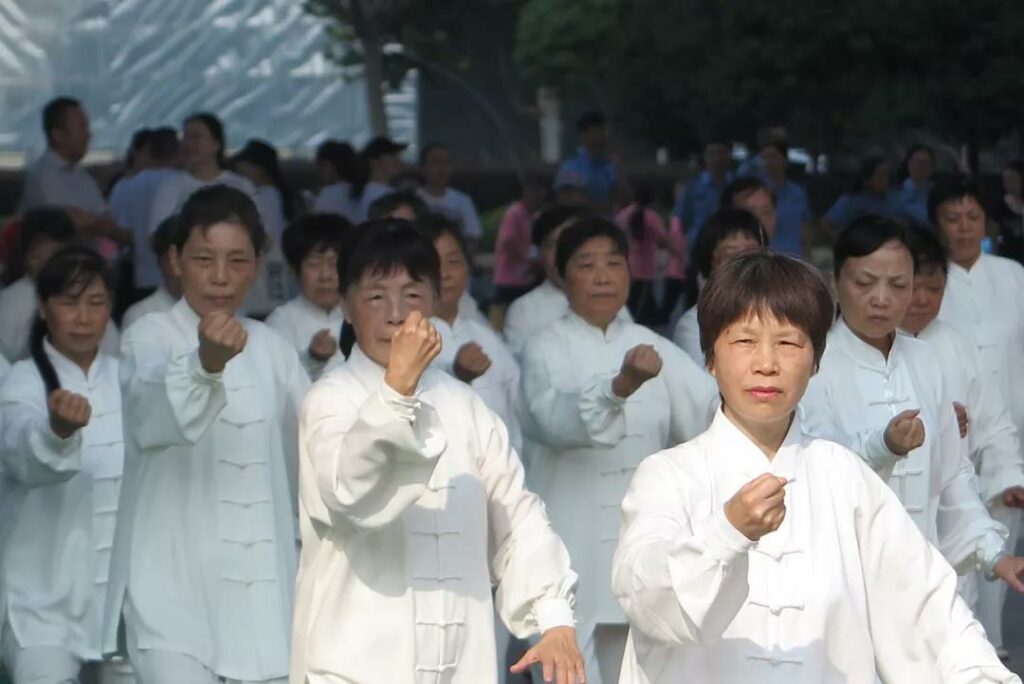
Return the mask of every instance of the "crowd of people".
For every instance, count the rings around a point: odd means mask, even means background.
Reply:
[[[485,314],[470,291],[484,230],[472,198],[451,187],[453,153],[441,143],[424,146],[415,169],[404,166],[401,143],[379,136],[360,149],[329,139],[315,153],[319,190],[308,198],[290,188],[273,145],[254,139],[229,158],[222,121],[207,112],[133,136],[122,175],[104,192],[81,164],[89,145],[89,117],[78,100],[58,97],[42,113],[48,150],[27,169],[19,213],[0,237],[0,662],[14,684],[116,681],[145,684],[590,682],[1019,682],[1004,662],[1002,619],[1007,588],[1024,592],[1024,558],[1014,555],[1024,500],[1024,386],[1016,366],[1024,345],[1024,266],[990,251],[1020,248],[1022,165],[1008,164],[997,211],[965,173],[937,176],[932,148],[908,149],[905,182],[893,189],[885,160],[865,160],[854,186],[817,223],[802,185],[790,178],[786,138],[768,128],[755,155],[734,169],[730,144],[708,141],[703,171],[686,184],[666,221],[649,186],[631,183],[609,150],[606,120],[592,112],[578,119],[579,148],[548,185],[530,177],[503,215],[495,243],[492,308]],[[812,225],[832,236],[832,283],[804,258]]]

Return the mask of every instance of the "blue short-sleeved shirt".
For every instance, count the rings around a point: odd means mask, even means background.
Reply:
[[[679,198],[673,212],[685,228],[688,245],[691,253],[698,234],[705,221],[718,209],[722,189],[733,179],[732,173],[728,174],[722,184],[716,185],[708,172],[704,171],[689,184]]]
[[[828,221],[842,229],[858,218],[868,215],[874,215],[889,218],[898,215],[900,206],[898,193],[891,190],[882,196],[866,193],[847,193],[841,196],[824,216]]]
[[[802,224],[812,219],[807,193],[803,187],[791,181],[787,180],[781,185],[773,189],[775,195],[777,207],[777,222],[775,234],[771,241],[771,247],[774,251],[798,256],[802,255]]]
[[[931,188],[931,183],[926,183],[922,186],[917,186],[912,179],[908,177],[901,186],[898,192],[899,202],[899,216],[923,225],[929,225],[928,208],[928,195]]]
[[[558,175],[573,174],[582,180],[587,197],[591,202],[600,203],[608,203],[611,199],[611,193],[617,182],[617,176],[614,165],[607,159],[593,158],[585,148],[579,147],[575,156],[565,160],[559,169]]]

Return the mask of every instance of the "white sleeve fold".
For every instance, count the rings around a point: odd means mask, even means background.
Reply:
[[[622,504],[623,521],[620,539],[613,562],[612,579],[613,593],[629,618],[632,626],[650,638],[671,645],[704,645],[718,640],[745,602],[748,592],[748,552],[754,543],[729,524],[723,510],[714,511],[705,517],[691,517],[677,485],[677,477],[666,462],[656,457],[645,460],[637,471]]]
[[[558,626],[572,626],[577,577],[571,568],[567,548],[551,527],[542,500],[525,488],[523,468],[518,455],[509,442],[508,432],[500,418],[484,405],[481,399],[474,399],[473,417],[479,446],[477,461],[488,499],[489,538],[491,547],[491,572],[496,584],[495,607],[510,631],[518,637],[525,638]]]
[[[82,464],[81,455],[82,440],[81,429],[66,439],[62,439],[53,433],[49,425],[49,414],[40,407],[26,402],[16,402],[5,396],[0,402],[0,409],[3,413],[3,430],[0,448],[4,474],[28,487],[44,486],[67,481],[81,471]]]
[[[319,521],[334,527],[347,527],[351,530],[372,530],[390,524],[423,495],[439,458],[445,449],[446,441],[439,418],[433,408],[416,397],[404,397],[382,382],[354,413],[339,406],[327,406],[324,397],[311,396],[304,407],[302,420],[307,459],[300,467],[311,469],[310,483],[315,482],[315,491],[303,490],[302,497],[316,496],[320,502],[304,502],[304,507],[313,516],[325,506],[329,519]]]

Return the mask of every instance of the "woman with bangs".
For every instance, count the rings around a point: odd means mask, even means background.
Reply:
[[[539,640],[511,670],[520,673],[534,665],[547,681],[570,684],[584,682],[583,664],[576,645],[573,610],[576,579],[563,543],[550,527],[541,500],[524,488],[522,467],[503,422],[468,385],[429,367],[441,351],[442,337],[430,321],[442,286],[438,250],[420,230],[404,220],[384,219],[363,224],[344,252],[338,272],[346,321],[356,340],[346,362],[327,371],[309,392],[300,420],[300,522],[302,546],[293,634],[291,681],[308,683],[497,684],[494,610],[517,637],[539,636]]]
[[[698,301],[702,348],[723,401],[710,428],[691,442],[653,455],[640,465],[622,504],[623,527],[613,566],[613,591],[630,619],[631,629],[620,684],[669,684],[679,682],[756,682],[768,684],[875,684],[886,682],[1021,682],[1000,663],[982,630],[956,592],[956,573],[919,531],[893,492],[852,451],[809,434],[798,406],[823,354],[834,311],[828,286],[811,266],[790,257],[759,252],[741,255],[713,272]]]
[[[15,683],[78,681],[81,669],[102,659],[101,635],[102,615],[108,592],[108,575],[122,475],[124,453],[118,359],[103,352],[100,344],[110,320],[113,288],[112,276],[103,258],[87,247],[72,246],[59,249],[36,274],[38,313],[30,338],[30,358],[16,363],[0,388],[0,448],[5,484],[0,506],[0,605],[2,662]]]

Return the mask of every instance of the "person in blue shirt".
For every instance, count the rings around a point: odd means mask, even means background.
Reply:
[[[704,171],[691,181],[680,195],[673,212],[683,227],[691,251],[701,227],[707,219],[718,207],[721,193],[724,188],[733,178],[730,167],[732,162],[731,145],[723,140],[711,139],[706,142],[703,152]]]
[[[579,144],[576,155],[564,161],[557,172],[559,177],[575,177],[580,179],[591,207],[596,212],[610,215],[615,204],[620,203],[628,194],[625,179],[618,171],[616,163],[607,153],[608,143],[607,121],[602,113],[591,111],[581,115],[577,121],[577,129]]]
[[[928,194],[932,185],[931,179],[935,168],[935,154],[933,149],[927,145],[917,144],[908,148],[904,161],[904,165],[907,176],[899,190],[899,201],[898,218],[905,219],[920,225],[929,225],[928,214]]]
[[[867,215],[873,215],[885,218],[891,218],[898,215],[900,207],[899,196],[890,186],[890,165],[881,157],[873,156],[865,159],[861,164],[855,177],[851,191],[842,195],[824,216],[823,224],[834,236],[857,218]]]
[[[805,188],[787,178],[788,158],[788,148],[783,141],[771,141],[762,146],[759,154],[765,174],[765,181],[775,198],[776,217],[776,227],[770,246],[773,251],[799,257],[803,255],[804,247],[804,238],[808,233],[813,218]]]

